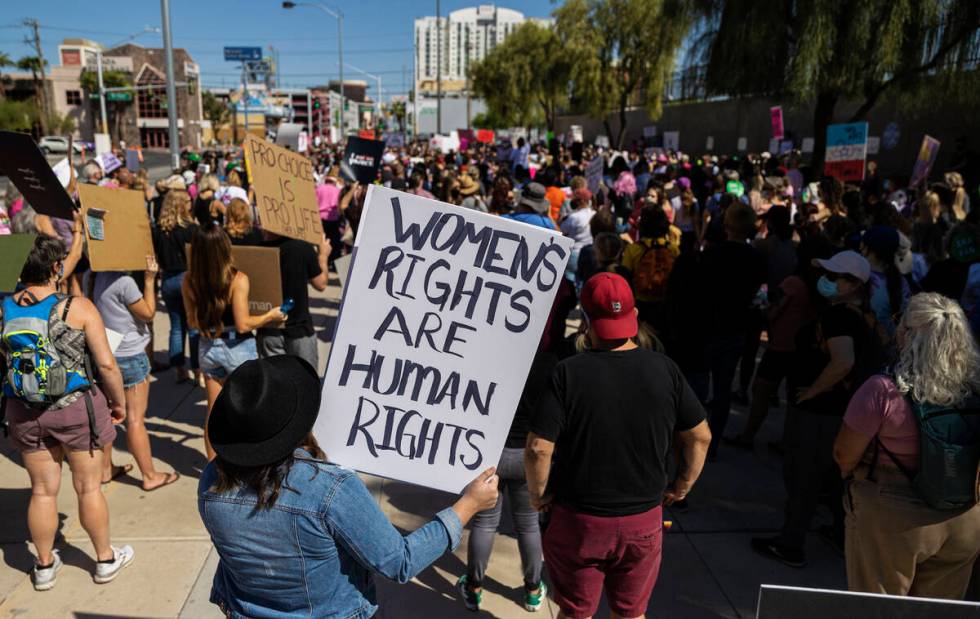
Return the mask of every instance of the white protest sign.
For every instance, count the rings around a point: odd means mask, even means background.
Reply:
[[[714,149],[714,137],[712,136],[707,136],[706,141],[705,148],[710,151]]]
[[[578,125],[572,125],[570,128],[573,143],[574,142],[583,142],[583,130],[582,126]]]
[[[868,136],[867,141],[867,154],[869,155],[878,154],[880,150],[881,139],[880,136]]]
[[[668,150],[677,151],[679,148],[679,131],[665,131],[663,134],[663,147]]]
[[[603,165],[603,160],[602,156],[596,156],[586,165],[585,175],[590,193],[596,194],[599,190],[602,179]]]
[[[801,152],[806,153],[812,153],[814,149],[814,138],[810,137],[806,137],[802,139]]]
[[[739,137],[737,140],[737,151],[743,151],[747,150],[747,137]]]
[[[361,471],[456,493],[486,468],[497,464],[570,252],[573,240],[545,229],[373,185],[368,190],[323,386],[321,410],[313,432],[332,461]]]

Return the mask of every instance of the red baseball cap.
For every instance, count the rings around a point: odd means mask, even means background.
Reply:
[[[629,284],[622,276],[608,272],[603,272],[595,275],[586,282],[581,293],[581,304],[596,335],[603,340],[616,340],[637,336],[638,326],[634,298]]]

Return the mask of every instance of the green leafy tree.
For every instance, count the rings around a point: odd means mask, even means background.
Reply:
[[[554,129],[558,109],[567,99],[572,68],[568,57],[562,52],[561,43],[555,31],[527,21],[509,35],[502,44],[494,48],[484,59],[470,68],[470,79],[474,93],[487,103],[489,118],[505,125],[529,127],[542,122],[550,129]]]
[[[15,131],[31,131],[37,120],[37,107],[32,101],[14,101],[9,99],[0,101],[0,130]]]
[[[472,125],[477,128],[484,129],[501,129],[509,127],[508,123],[499,117],[494,115],[492,111],[488,110],[487,112],[475,114],[472,120]]]
[[[106,105],[110,135],[114,136],[114,140],[118,141],[122,138],[118,120],[125,111],[127,107],[133,104],[133,100],[127,101],[114,101],[106,99]],[[111,70],[103,71],[103,84],[105,88],[123,88],[132,86],[131,75],[123,71]],[[83,71],[80,76],[80,83],[83,90],[88,94],[98,94],[98,75],[96,71]],[[97,119],[101,113],[97,99],[92,104],[93,105]],[[121,92],[127,92],[135,98],[135,91],[117,91]]]
[[[752,0],[714,0],[701,29],[689,61],[706,65],[706,79],[709,95],[768,95],[802,103],[813,102],[814,166],[822,168],[827,126],[834,122],[864,120],[882,97],[894,94],[908,102],[930,100],[974,92],[978,83],[977,60],[980,49],[980,4],[975,0],[880,0],[796,2],[756,2]],[[849,117],[838,116],[838,104],[846,100],[860,103]]]
[[[589,114],[603,118],[607,134],[615,137],[614,143],[621,148],[627,131],[627,109],[636,106],[644,106],[651,118],[659,118],[662,113],[662,99],[672,76],[677,53],[685,37],[698,19],[700,6],[697,0],[568,0],[554,12],[560,52],[566,62],[570,62],[574,98]],[[611,112],[618,116],[618,126],[614,133],[608,117]]]
[[[204,91],[202,94],[203,113],[205,117],[211,124],[212,132],[216,139],[221,129],[230,122],[231,112],[227,104],[218,99],[214,94],[209,91]]]
[[[389,104],[389,110],[391,115],[395,118],[399,128],[402,132],[406,131],[406,126],[405,122],[407,113],[405,101],[397,100],[399,101],[394,101]]]

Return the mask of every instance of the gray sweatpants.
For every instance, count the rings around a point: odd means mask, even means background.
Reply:
[[[484,577],[501,517],[503,500],[505,494],[517,534],[525,587],[535,589],[540,585],[543,560],[538,514],[531,506],[523,461],[523,448],[504,448],[497,469],[499,480],[499,495],[495,507],[478,513],[473,517],[468,544],[467,578],[471,586],[480,586]]]

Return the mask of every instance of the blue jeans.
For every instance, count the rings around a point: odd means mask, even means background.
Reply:
[[[254,360],[258,358],[255,338],[250,336],[244,338],[238,335],[238,337],[220,338],[213,339],[205,337],[201,345],[201,368],[205,375],[220,381],[225,379],[239,366],[249,360]]]
[[[709,352],[712,394],[709,417],[709,425],[712,435],[709,451],[709,455],[715,456],[724,433],[730,413],[732,385],[739,359],[743,350],[745,339],[744,334],[715,337],[711,343]]]
[[[184,339],[186,334],[189,340],[190,350],[190,368],[195,371],[199,366],[199,346],[200,336],[196,330],[189,329],[182,296],[182,284],[186,272],[162,277],[161,294],[167,309],[170,322],[169,345],[169,359],[171,367],[183,367],[185,363],[185,356]]]

